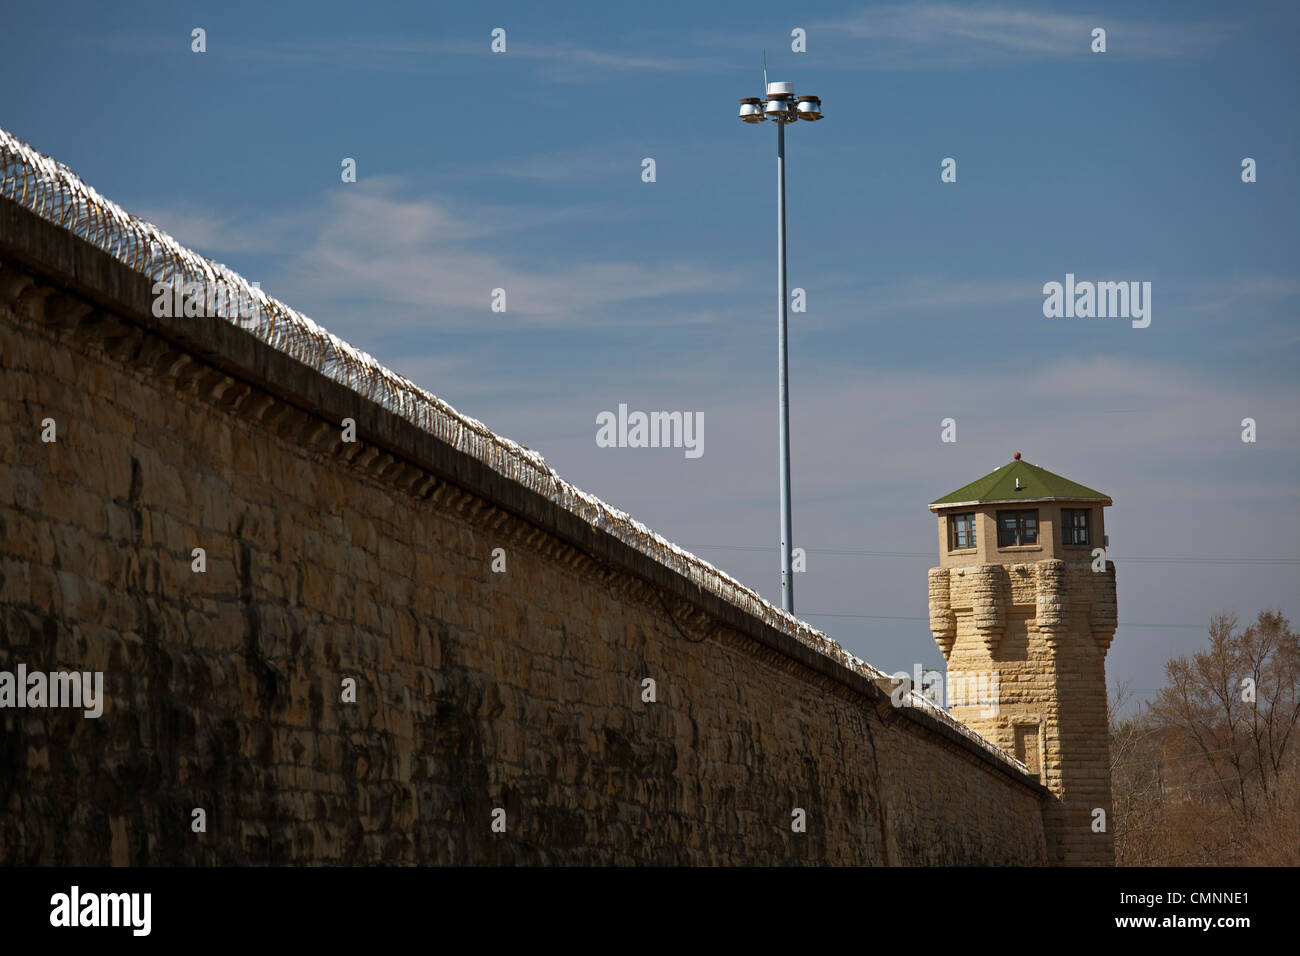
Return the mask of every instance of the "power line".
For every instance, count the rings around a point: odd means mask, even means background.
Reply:
[[[836,618],[873,619],[911,621],[929,621],[928,617],[874,615],[826,613],[799,611],[797,616],[816,616]]]
[[[1116,555],[1108,551],[1107,558],[1126,563],[1205,564],[1300,566],[1300,557],[1182,556],[1140,556]],[[829,555],[928,559],[933,560],[936,556],[935,552],[877,551],[854,549],[834,549],[804,548],[805,554],[822,554]],[[750,552],[777,552],[777,547],[697,544],[698,545],[682,545],[689,550],[716,550]]]
[[[911,616],[892,616],[799,611],[797,616],[854,619],[875,619],[926,622],[930,621],[929,617]],[[1209,625],[1157,624],[1147,624],[1131,622],[1118,622],[1118,627],[1186,629],[1207,630]]]

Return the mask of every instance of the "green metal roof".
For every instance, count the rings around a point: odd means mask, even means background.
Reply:
[[[931,509],[948,505],[1002,501],[1055,499],[1062,500],[1095,500],[1111,504],[1109,496],[1022,460],[1016,460],[931,503]],[[1015,486],[1019,478],[1019,489]]]

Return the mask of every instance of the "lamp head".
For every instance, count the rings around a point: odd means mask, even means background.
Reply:
[[[797,99],[797,107],[799,118],[808,121],[816,121],[823,118],[820,98],[812,95],[800,95]]]
[[[773,82],[767,84],[766,106],[764,111],[769,118],[784,122],[792,122],[798,118],[794,107],[795,99],[793,84],[788,82]]]
[[[740,100],[739,118],[746,123],[753,124],[761,123],[766,119],[762,106],[762,100],[756,97],[747,97]]]

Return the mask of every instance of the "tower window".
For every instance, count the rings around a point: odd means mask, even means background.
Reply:
[[[1038,511],[1034,510],[1002,511],[997,512],[998,548],[1037,544],[1038,539]]]
[[[976,548],[975,513],[966,513],[949,516],[949,550],[955,550]]]
[[[1086,546],[1091,544],[1089,519],[1091,512],[1087,509],[1062,509],[1063,544],[1068,545],[1075,545]]]

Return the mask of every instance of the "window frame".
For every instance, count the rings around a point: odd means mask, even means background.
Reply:
[[[1038,508],[1031,509],[1005,509],[996,511],[997,549],[1002,550],[1016,548],[1041,548],[1041,525]],[[1014,539],[1008,543],[1004,543],[1004,518],[1011,515],[1016,516]],[[1034,536],[1032,541],[1024,541],[1025,517],[1031,515],[1033,519]]]
[[[976,550],[978,540],[976,519],[978,512],[963,512],[948,515],[947,527],[948,533],[948,552]],[[960,519],[969,519],[969,523],[965,529],[965,533],[968,537],[968,543],[959,547],[957,543],[959,533],[957,524]]]
[[[1061,539],[1064,546],[1069,547],[1091,547],[1091,533],[1092,527],[1091,514],[1092,508],[1061,508]],[[1085,519],[1081,529],[1071,523],[1070,516],[1082,514]],[[1073,540],[1074,532],[1082,529],[1085,540],[1081,542]]]

